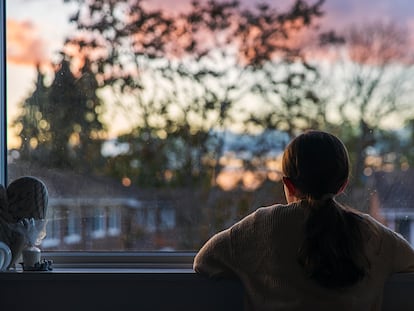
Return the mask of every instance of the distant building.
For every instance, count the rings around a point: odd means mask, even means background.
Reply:
[[[29,175],[37,177],[46,184],[49,194],[49,201],[47,215],[47,237],[42,241],[41,248],[47,250],[144,250],[171,249],[175,248],[174,231],[176,227],[176,214],[175,207],[168,199],[145,195],[141,198],[139,193],[112,180],[104,177],[95,177],[79,175],[69,171],[62,171],[50,169],[43,169],[19,163],[9,165],[8,170],[9,182],[21,176]]]

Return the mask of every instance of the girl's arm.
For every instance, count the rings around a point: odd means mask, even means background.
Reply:
[[[206,243],[200,250],[194,259],[193,268],[195,272],[206,275],[210,277],[220,277],[233,276],[234,274],[232,267],[233,265],[233,261],[231,249],[230,234],[230,228],[215,235],[209,240]]]
[[[404,272],[414,272],[414,250],[410,244],[402,237],[394,232],[395,243],[394,241],[394,249],[393,256],[394,254],[393,269],[393,273]]]

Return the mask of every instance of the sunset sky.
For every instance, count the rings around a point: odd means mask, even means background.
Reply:
[[[16,104],[29,95],[32,90],[35,76],[35,63],[41,63],[46,64],[55,57],[56,53],[62,46],[65,35],[69,33],[73,26],[68,24],[68,17],[74,10],[73,4],[64,4],[62,0],[6,0],[7,34],[7,96],[9,111],[9,121],[16,113]],[[414,0],[326,0],[324,5],[325,15],[323,22],[325,26],[335,28],[340,30],[352,24],[362,24],[368,21],[380,20],[394,21],[408,28],[413,40],[414,26]],[[176,8],[184,7],[189,1],[181,1],[165,0],[168,6]],[[281,8],[294,2],[293,0],[275,0],[273,4],[279,3]],[[152,4],[163,4],[163,0],[147,0]],[[12,144],[12,140],[9,136],[9,143]],[[253,1],[243,0],[249,3]]]

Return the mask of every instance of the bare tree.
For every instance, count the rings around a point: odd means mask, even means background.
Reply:
[[[353,142],[353,157],[355,182],[360,183],[363,172],[366,148],[374,145],[376,131],[385,126],[393,118],[400,119],[402,125],[404,119],[414,112],[410,98],[414,93],[413,85],[409,82],[414,76],[414,59],[411,53],[407,31],[394,23],[377,21],[369,24],[349,27],[343,34],[346,43],[337,46],[337,52],[333,70],[328,78],[333,91],[331,100],[336,103],[342,129],[352,130],[354,134],[343,133],[342,136],[350,138]]]
[[[285,12],[281,12],[267,5],[243,8],[238,1],[193,1],[187,12],[171,12],[160,9],[150,9],[141,1],[114,1],[110,0],[96,1],[72,0],[81,4],[72,19],[77,24],[78,32],[67,40],[66,47],[77,50],[77,54],[86,58],[94,65],[97,80],[101,82],[101,88],[111,89],[112,96],[117,96],[117,112],[124,111],[133,129],[123,138],[137,145],[130,149],[132,153],[128,161],[136,164],[143,170],[151,167],[150,162],[163,152],[178,158],[169,168],[175,178],[181,175],[183,181],[193,184],[192,177],[198,178],[200,171],[207,171],[206,163],[217,171],[223,141],[219,134],[213,142],[209,139],[212,133],[229,128],[237,122],[244,127],[239,108],[240,102],[250,94],[255,82],[255,74],[276,58],[294,58],[299,52],[287,43],[293,35],[311,26],[321,15],[322,0],[309,4],[302,0],[298,0]],[[162,179],[168,167],[164,158],[155,166],[160,170],[156,172],[148,172],[148,176],[158,176]]]

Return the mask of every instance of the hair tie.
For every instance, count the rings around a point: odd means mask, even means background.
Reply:
[[[316,204],[319,205],[318,203],[325,202],[330,200],[334,200],[334,198],[336,195],[332,193],[327,193],[318,198],[312,197],[309,196],[304,199],[306,200],[313,205],[313,204],[317,203]]]

